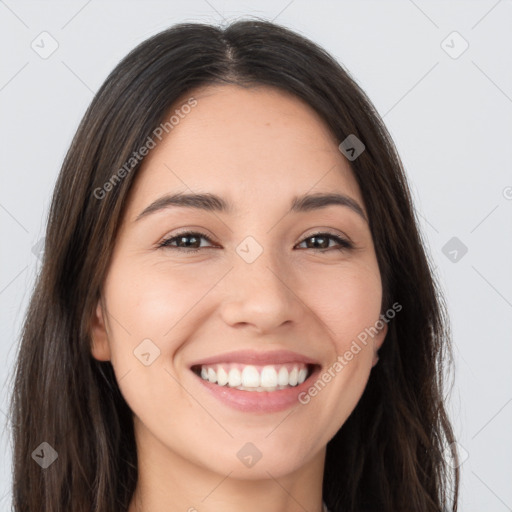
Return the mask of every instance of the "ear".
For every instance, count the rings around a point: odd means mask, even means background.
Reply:
[[[101,303],[99,299],[92,322],[91,329],[91,352],[94,358],[101,361],[109,361],[111,357],[110,350],[105,322],[104,309]]]
[[[381,347],[384,341],[387,334],[388,328],[388,326],[386,322],[384,322],[383,321],[384,325],[377,335],[373,338],[374,346],[374,355],[372,363],[372,367],[374,367],[377,363],[379,359],[378,352],[378,351]]]

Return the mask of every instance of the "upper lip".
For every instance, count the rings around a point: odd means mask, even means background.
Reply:
[[[263,351],[249,350],[241,350],[215,355],[192,363],[190,367],[202,365],[209,365],[219,363],[233,363],[261,365],[270,364],[279,364],[299,362],[307,364],[320,364],[312,358],[298,353],[286,350]]]

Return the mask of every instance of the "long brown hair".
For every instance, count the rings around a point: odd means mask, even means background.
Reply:
[[[380,512],[457,510],[459,476],[455,441],[444,403],[445,371],[452,360],[447,311],[422,242],[402,164],[389,134],[370,100],[345,70],[327,52],[305,38],[281,26],[265,21],[241,20],[223,29],[203,24],[183,23],[157,34],[136,47],[113,70],[95,96],[80,125],[65,158],[56,186],[48,219],[44,258],[24,323],[15,372],[10,406],[13,441],[13,505],[15,512],[103,512],[126,511],[137,483],[137,457],[131,411],[121,394],[110,362],[100,362],[91,356],[90,327],[130,188],[140,164],[134,165],[104,194],[98,192],[147,140],[176,101],[200,86],[223,83],[273,86],[304,100],[320,115],[339,142],[352,134],[365,143],[366,150],[350,164],[362,193],[368,215],[383,284],[383,312],[397,301],[403,308],[389,324],[387,338],[379,353],[380,358],[354,411],[328,444],[322,494],[331,512],[376,511]],[[34,461],[53,454],[46,442],[59,457],[45,469]]]

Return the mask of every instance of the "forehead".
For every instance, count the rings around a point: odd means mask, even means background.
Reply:
[[[226,198],[239,210],[262,207],[268,204],[289,203],[290,197],[308,193],[338,191],[351,196],[362,204],[359,188],[348,163],[339,150],[338,143],[318,114],[303,101],[286,92],[266,86],[246,88],[234,85],[218,85],[199,88],[176,102],[166,120],[175,112],[173,127],[146,156],[136,178],[131,195],[131,209],[138,209],[165,192],[211,192]],[[197,102],[192,108],[181,109],[192,96]]]

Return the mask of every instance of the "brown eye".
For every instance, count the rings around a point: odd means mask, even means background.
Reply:
[[[208,248],[201,245],[201,238],[211,243],[211,239],[203,233],[197,232],[184,232],[162,241],[158,246],[160,248],[168,248],[180,250],[187,252],[196,252],[203,248]],[[177,245],[173,245],[175,241]]]
[[[336,249],[338,250],[349,249],[353,247],[351,242],[331,233],[325,233],[317,233],[308,237],[301,242],[307,244],[307,249],[314,249],[318,250],[323,251],[330,249]],[[329,246],[331,241],[334,241],[338,246]],[[311,240],[311,243],[307,242]]]
[[[190,253],[199,251],[199,250],[213,247],[211,246],[201,246],[201,239],[205,240],[211,244],[212,240],[205,234],[200,232],[184,232],[164,240],[157,247],[164,248],[174,249]],[[352,243],[336,235],[329,233],[321,232],[310,236],[303,240],[300,244],[307,243],[306,249],[312,249],[322,251],[326,251],[330,249],[335,249],[340,250],[349,249],[353,247]],[[333,240],[337,246],[329,246]]]

